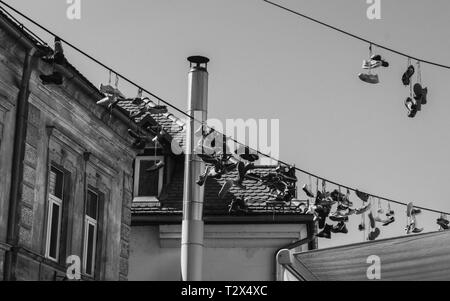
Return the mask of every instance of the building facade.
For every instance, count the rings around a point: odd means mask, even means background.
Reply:
[[[43,85],[39,75],[52,73],[52,66],[41,58],[50,51],[36,36],[21,27],[12,19],[0,12],[0,280],[65,280],[68,266],[78,264],[74,257],[80,258],[81,280],[127,280],[133,182],[133,163],[136,153],[130,146],[132,141],[127,132],[128,128],[134,126],[124,111],[116,110],[109,112],[95,103],[104,96],[69,63],[55,67],[64,77],[63,85]]]
[[[275,200],[268,187],[263,184],[246,179],[243,183],[245,189],[234,186],[224,198],[219,198],[218,194],[223,184],[228,180],[236,178],[238,172],[232,171],[220,179],[208,178],[205,184],[204,219],[203,279],[209,281],[276,281],[277,270],[275,260],[278,251],[289,246],[299,252],[317,248],[317,240],[311,239],[316,231],[312,215],[304,214],[299,208],[299,202],[285,203]],[[181,279],[181,231],[183,192],[184,158],[167,154],[156,158],[149,156],[137,157],[136,162],[143,160],[163,160],[167,163],[157,179],[160,189],[136,194],[132,206],[132,223],[129,279],[139,281],[177,281]],[[266,175],[275,172],[276,166],[257,166],[252,172],[260,175]],[[237,198],[245,200],[246,210],[230,210],[231,203]],[[135,176],[135,186],[139,191],[139,181]],[[294,243],[307,239],[307,243],[299,244]]]

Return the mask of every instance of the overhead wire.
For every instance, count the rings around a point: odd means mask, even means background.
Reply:
[[[140,85],[98,60],[81,49],[32,19],[8,4],[1,0],[0,3],[4,5],[25,19],[49,34],[52,36],[57,37],[68,46],[99,65],[110,72],[112,72],[130,84],[141,90],[190,119],[211,129],[211,127],[196,119],[184,111],[153,93],[144,88]],[[234,138],[219,132],[216,132],[222,135],[227,139],[239,145],[246,147],[257,154],[272,160],[286,166],[292,166],[297,171],[334,185],[356,192],[358,189],[346,185],[340,184],[336,182],[299,168],[283,161],[275,158],[258,150],[252,148],[243,143],[238,141]],[[265,0],[263,1],[281,8],[341,32],[358,39],[396,53],[421,62],[438,66],[450,69],[450,67],[420,59],[404,54],[380,45],[344,31],[289,9],[275,3]],[[408,204],[388,198],[365,192],[358,190],[374,198],[376,198],[400,205],[407,206]],[[450,215],[450,213],[420,206],[413,206],[416,208],[426,211]],[[16,18],[12,18],[23,28],[27,28],[22,23],[18,22]],[[25,29],[34,36],[35,36],[30,29]],[[39,38],[38,38],[45,46],[47,44]]]

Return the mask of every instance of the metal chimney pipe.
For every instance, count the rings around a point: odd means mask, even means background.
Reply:
[[[203,244],[204,228],[203,216],[204,186],[199,187],[196,183],[198,177],[204,169],[204,164],[194,152],[196,146],[195,135],[196,127],[202,126],[195,121],[196,119],[206,123],[207,117],[208,75],[207,68],[208,58],[200,56],[192,56],[187,59],[190,63],[190,71],[188,75],[188,115],[194,118],[189,120],[187,124],[185,164],[184,177],[183,212],[181,246],[181,272],[183,281],[202,281]]]

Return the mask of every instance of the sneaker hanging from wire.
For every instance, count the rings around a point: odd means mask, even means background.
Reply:
[[[308,197],[313,198],[315,197],[309,185],[305,184],[302,189]]]
[[[159,161],[149,168],[145,170],[148,172],[153,172],[158,171],[166,165],[162,162],[164,161],[159,160]]]
[[[64,64],[66,60],[65,58],[61,40],[59,37],[55,37],[54,40],[54,50],[52,54],[41,58],[45,62],[52,64],[64,65]]]
[[[56,71],[49,75],[42,74],[39,76],[41,80],[43,85],[58,85],[58,86],[63,84],[63,77],[61,73]]]
[[[315,236],[322,238],[331,239],[331,231],[333,227],[331,225],[327,224],[323,227],[325,228]]]
[[[377,74],[372,74],[371,70],[374,68],[372,68],[372,64],[371,62],[375,60],[372,60],[373,55],[372,54],[372,44],[370,44],[369,47],[369,57],[367,69],[368,69],[368,73],[362,73],[358,74],[359,79],[364,82],[372,84],[378,84],[379,82],[379,78]],[[374,66],[381,63],[374,62],[373,64]],[[364,63],[366,62],[363,62],[363,69],[364,67]]]
[[[355,209],[356,212],[355,213],[356,215],[360,215],[365,213],[371,209],[371,205],[369,202],[369,204],[360,208]]]
[[[374,74],[360,73],[358,76],[361,81],[372,84],[378,84],[379,82],[379,78],[377,74]]]
[[[360,198],[363,202],[367,202],[369,199],[369,195],[366,193],[362,192],[358,190],[356,190],[355,193],[359,199]]]
[[[347,234],[348,232],[348,230],[344,221],[342,221],[337,224],[337,225],[333,227],[331,231],[334,233],[340,233]]]
[[[370,61],[380,62],[382,67],[386,67],[385,68],[389,67],[389,63],[384,59],[383,59],[381,55],[373,55],[370,57]]]
[[[418,111],[418,107],[415,101],[410,97],[408,97],[405,101],[405,105],[408,111],[408,117],[410,118],[414,118],[416,115]]]
[[[369,233],[368,238],[369,241],[373,241],[376,240],[381,233],[380,229],[379,228],[375,228],[374,230]]]
[[[449,226],[450,222],[449,221],[445,216],[446,215],[442,214],[441,215],[436,221],[436,223],[440,226],[442,230],[448,230],[450,228]]]
[[[224,199],[226,195],[230,190],[233,186],[233,180],[227,180],[222,186],[221,190],[219,191],[218,195],[220,199]]]
[[[407,69],[402,76],[402,81],[403,85],[407,86],[410,85],[411,81],[411,77],[414,75],[415,71],[415,69],[413,65],[409,65]]]

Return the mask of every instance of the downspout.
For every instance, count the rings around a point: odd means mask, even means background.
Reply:
[[[19,229],[18,224],[20,219],[19,202],[21,198],[21,186],[23,178],[23,163],[25,151],[25,144],[27,129],[28,110],[29,104],[28,100],[30,92],[29,87],[32,70],[37,58],[36,53],[36,48],[32,47],[27,52],[24,61],[22,76],[16,109],[16,114],[15,135],[13,145],[13,155],[11,181],[11,185],[10,202],[8,212],[7,239],[7,243],[13,247],[6,254],[4,276],[4,280],[15,280],[15,264],[17,257],[17,249],[19,238],[18,231]]]
[[[308,250],[312,250],[316,248],[316,243],[315,243],[317,239],[315,236],[315,229],[316,225],[314,221],[307,223],[307,237],[296,241],[287,245],[283,246],[276,250],[274,255],[275,269],[275,278],[277,278],[277,272],[280,264],[279,261],[279,256],[283,250],[289,250],[308,244]],[[276,282],[279,279],[275,279]]]

